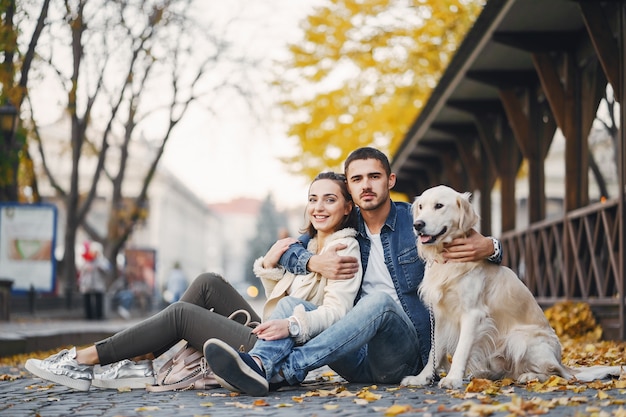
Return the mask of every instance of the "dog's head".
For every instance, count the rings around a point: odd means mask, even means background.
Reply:
[[[470,202],[471,193],[460,193],[449,187],[441,185],[426,190],[415,199],[412,208],[414,223],[414,229],[420,245],[435,245],[440,246],[458,237],[466,235],[475,225],[479,218]]]

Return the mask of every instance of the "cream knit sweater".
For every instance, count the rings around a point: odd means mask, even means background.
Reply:
[[[286,296],[290,296],[302,299],[318,305],[317,309],[307,312],[301,304],[295,307],[293,314],[301,323],[301,332],[295,341],[299,343],[304,343],[321,332],[341,318],[352,308],[362,280],[362,271],[360,251],[355,229],[347,228],[338,231],[327,238],[325,244],[320,253],[326,252],[338,244],[347,244],[346,248],[337,252],[342,256],[353,256],[357,258],[360,266],[357,274],[353,279],[343,280],[334,280],[328,279],[316,273],[311,273],[304,275],[296,275],[287,271],[283,267],[269,268],[262,268],[263,257],[257,259],[254,264],[253,270],[256,276],[260,278],[264,287],[267,299],[263,313],[263,320],[267,320],[275,308],[279,300]],[[313,238],[309,242],[307,249],[313,253],[318,253],[317,238]]]

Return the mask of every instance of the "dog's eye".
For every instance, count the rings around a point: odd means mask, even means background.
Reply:
[[[436,203],[435,205],[435,209],[439,209],[443,208],[443,204],[439,203]]]

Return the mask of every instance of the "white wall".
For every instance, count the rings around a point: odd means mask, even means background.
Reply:
[[[209,264],[207,253],[207,243],[209,235],[211,214],[207,205],[189,190],[172,175],[164,170],[160,170],[154,179],[149,192],[149,215],[145,224],[136,228],[126,245],[130,247],[150,247],[157,250],[157,284],[162,288],[174,263],[178,261],[190,281],[205,270],[219,266]]]
[[[179,261],[190,280],[206,270],[217,271],[222,269],[222,246],[210,244],[216,239],[209,239],[211,235],[221,234],[220,223],[205,203],[170,172],[159,166],[150,186],[148,194],[148,206],[149,214],[145,223],[137,226],[127,243],[127,248],[149,248],[157,251],[157,284],[161,288],[173,263]],[[69,128],[66,121],[60,121],[41,130],[49,167],[59,182],[65,187],[69,185],[70,159]],[[153,150],[145,143],[136,143],[132,147],[123,189],[125,197],[133,197],[138,194],[144,177],[152,160]],[[44,174],[37,152],[33,149],[30,154],[34,156],[40,195],[45,199],[56,204],[59,209],[57,240],[57,258],[62,255],[63,237],[66,217],[64,208]],[[89,220],[99,232],[104,233],[107,226],[109,206],[108,198],[111,194],[112,184],[103,176],[98,183],[98,195],[88,216]],[[85,192],[90,185],[96,161],[96,155],[83,157],[80,166],[80,191]],[[116,172],[117,155],[114,150],[107,156],[107,166],[110,172]],[[85,233],[78,232],[77,245],[88,239]]]

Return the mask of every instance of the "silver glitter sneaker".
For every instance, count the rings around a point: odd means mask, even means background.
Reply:
[[[92,382],[92,386],[110,389],[126,388],[137,389],[145,389],[147,384],[151,385],[155,384],[155,376],[152,361],[148,360],[143,360],[138,362],[134,362],[126,359],[113,364],[106,368],[100,373],[94,373],[94,377]]]
[[[76,360],[76,347],[69,350],[65,349],[43,360],[33,359],[28,359],[25,364],[25,368],[30,372],[40,378],[72,388],[81,391],[88,391],[90,387],[93,376],[93,366],[79,364]]]

